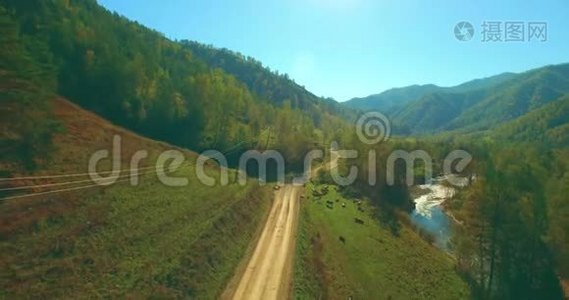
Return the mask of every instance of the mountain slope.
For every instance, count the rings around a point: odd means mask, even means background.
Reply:
[[[394,124],[399,124],[408,129],[414,134],[424,134],[451,130],[468,131],[474,131],[488,129],[521,116],[546,104],[569,92],[569,63],[560,65],[548,66],[514,75],[508,73],[489,79],[485,82],[474,81],[452,88],[428,94],[396,111],[391,114]]]
[[[382,93],[362,98],[355,98],[345,102],[343,104],[349,107],[362,110],[376,110],[390,115],[402,109],[407,105],[414,103],[426,96],[433,93],[459,93],[492,87],[513,78],[517,75],[513,73],[504,73],[486,78],[477,79],[452,87],[440,87],[432,84],[422,85],[416,85],[400,88],[391,89]]]
[[[53,133],[57,130],[58,126],[52,115],[49,101],[56,89],[55,70],[50,66],[46,64],[41,45],[38,41],[21,38],[20,28],[7,10],[0,5],[0,156],[22,165],[30,169],[36,167],[35,157],[49,152]],[[33,54],[40,56],[35,58]]]
[[[526,72],[521,74],[515,78],[497,86],[489,90],[486,97],[468,109],[462,112],[459,117],[448,124],[447,129],[454,129],[462,128],[473,129],[483,129],[492,127],[500,123],[514,119],[540,107],[552,101],[569,92],[569,64],[560,64],[562,65],[549,66]]]
[[[450,121],[459,116],[461,112],[478,102],[486,96],[487,92],[483,90],[479,91],[464,93],[434,93],[428,94],[422,97],[417,101],[409,104],[402,109],[394,113],[392,119],[395,124],[401,124],[407,128],[412,133],[425,133],[438,130],[445,127]]]
[[[569,147],[569,94],[558,99],[512,121],[506,123],[495,129],[492,134],[496,140],[505,140],[517,142],[529,142],[536,143],[545,148],[562,148]]]
[[[447,91],[452,91],[450,92],[457,93],[471,91],[475,91],[475,90],[491,88],[509,80],[513,79],[519,74],[508,72],[492,76],[486,78],[476,79],[469,81],[453,87],[447,88]]]
[[[287,101],[291,102],[291,107],[300,109],[307,112],[312,115],[323,112],[327,112],[340,115],[348,118],[353,117],[353,113],[348,109],[332,99],[326,99],[316,96],[289,78],[287,74],[280,74],[269,69],[263,66],[261,62],[237,52],[232,51],[228,49],[220,49],[210,46],[205,45],[192,41],[185,40],[180,43],[191,51],[195,56],[206,62],[209,66],[222,69],[226,72],[234,76],[246,85],[250,90],[258,95],[263,99],[270,101],[275,104],[280,105]]]
[[[416,100],[426,94],[443,89],[435,85],[415,85],[407,87],[391,89],[382,93],[368,96],[363,98],[354,98],[343,103],[345,105],[352,108],[366,111],[375,110],[385,113],[390,113],[394,110]]]
[[[0,3],[10,11],[20,27],[23,39],[38,41],[39,46],[31,49],[43,49],[45,53],[32,53],[37,57],[50,57],[49,61],[56,69],[57,93],[117,124],[149,137],[195,150],[214,149],[224,151],[238,145],[240,150],[257,147],[260,143],[259,138],[266,129],[276,127],[277,122],[283,123],[270,135],[278,141],[296,137],[297,142],[276,144],[276,148],[290,155],[290,163],[301,163],[294,160],[307,150],[306,141],[317,139],[322,140],[321,136],[330,136],[339,128],[345,125],[343,120],[335,115],[333,102],[315,99],[313,95],[283,79],[275,85],[268,85],[259,91],[244,78],[239,78],[203,60],[184,44],[169,40],[159,33],[106,10],[94,0],[62,1],[16,0],[5,0]],[[299,99],[284,99],[282,95],[298,95]],[[263,79],[272,80],[277,76],[261,75]]]
[[[54,114],[65,130],[55,136],[55,149],[51,160],[36,172],[27,172],[3,157],[0,161],[4,173],[11,177],[79,173],[87,172],[89,156],[99,149],[111,149],[113,135],[122,136],[121,168],[128,168],[133,153],[139,150],[147,150],[150,156],[143,160],[141,167],[153,166],[159,153],[165,150],[180,150],[190,164],[180,168],[174,175],[189,179],[189,185],[180,187],[169,187],[162,184],[151,171],[141,171],[139,186],[132,186],[127,182],[119,182],[107,187],[93,187],[77,190],[2,201],[0,205],[0,265],[3,271],[0,277],[0,297],[5,298],[126,298],[215,298],[221,293],[268,211],[272,194],[268,187],[260,187],[252,180],[245,187],[234,183],[222,187],[218,185],[209,187],[200,183],[193,168],[196,157],[195,153],[144,138],[114,125],[62,99],[53,102]],[[3,181],[1,188],[85,180],[89,177],[12,181],[9,186]],[[3,197],[92,185],[92,181],[55,187],[39,188],[8,194],[4,192]],[[207,173],[212,175],[220,171],[210,163],[206,168]]]

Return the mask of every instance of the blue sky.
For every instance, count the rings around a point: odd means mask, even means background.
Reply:
[[[261,0],[98,0],[101,5],[159,31],[173,39],[188,39],[231,49],[256,58],[272,69],[287,74],[316,95],[334,98],[339,101],[380,92],[393,87],[432,83],[444,86],[454,85],[476,78],[486,77],[507,71],[518,72],[545,65],[569,62],[569,0],[467,0],[457,1],[435,0]],[[481,42],[483,21],[521,21],[526,22],[541,21],[547,22],[547,42]],[[474,36],[469,42],[459,42],[453,32],[455,25],[462,20],[472,23],[475,30]]]

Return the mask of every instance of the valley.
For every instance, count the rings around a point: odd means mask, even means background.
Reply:
[[[0,299],[483,299],[569,299],[569,62],[553,57],[549,49],[560,49],[559,38],[548,44],[527,44],[520,52],[536,48],[552,56],[553,65],[530,55],[511,72],[507,59],[497,60],[499,68],[475,61],[470,68],[447,69],[454,55],[426,70],[432,54],[393,50],[385,45],[351,43],[378,24],[363,26],[358,18],[332,18],[330,10],[303,9],[305,5],[337,5],[337,14],[349,14],[348,1],[314,1],[271,15],[271,9],[291,3],[224,3],[213,9],[207,1],[171,4],[110,2],[103,0],[0,0]],[[313,92],[317,90],[336,95],[378,86],[418,79],[415,83],[343,102]],[[410,46],[398,26],[382,26],[400,44]],[[190,13],[183,27],[159,9]],[[478,42],[443,41],[447,47],[479,47]],[[168,27],[142,21],[149,11]],[[331,20],[343,27],[325,33]],[[244,154],[259,160],[241,165]],[[204,26],[203,13],[216,25]],[[208,43],[220,33],[223,42]],[[310,28],[296,27],[310,19]],[[456,84],[455,77],[471,79]],[[285,182],[277,182],[282,169]],[[423,43],[410,49],[429,48]]]

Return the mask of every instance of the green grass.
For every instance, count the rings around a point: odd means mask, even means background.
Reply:
[[[259,187],[253,182],[244,187],[235,184],[224,187],[207,187],[198,182],[192,168],[185,168],[179,175],[190,178],[190,186],[178,188],[164,186],[155,178],[145,176],[140,187],[132,187],[128,184],[119,184],[99,192],[94,192],[77,200],[72,211],[43,218],[39,217],[30,225],[1,238],[0,249],[2,253],[3,270],[1,278],[2,289],[8,298],[30,295],[53,298],[68,297],[80,298],[93,297],[157,296],[213,298],[222,292],[269,208],[271,196],[270,187]],[[59,201],[54,198],[45,201]]]
[[[118,183],[109,187],[88,189],[77,192],[60,193],[32,198],[0,201],[0,299],[45,298],[83,299],[90,298],[214,298],[221,294],[265,218],[271,205],[273,195],[270,186],[261,187],[251,179],[246,186],[235,185],[207,187],[199,182],[193,167],[187,165],[174,175],[190,179],[186,187],[168,187],[159,182],[154,174],[141,177],[140,186],[134,187],[127,182]],[[0,168],[16,176],[86,172],[88,158],[96,150],[110,148],[113,134],[120,134],[123,138],[122,168],[128,168],[132,153],[138,150],[149,150],[149,158],[144,161],[144,165],[152,165],[159,152],[174,147],[135,135],[111,124],[64,101],[57,101],[56,113],[66,127],[65,133],[57,136],[55,153],[43,169],[31,174],[24,173],[4,159],[0,159]],[[195,162],[197,154],[180,149],[189,162]],[[206,172],[211,175],[219,173],[217,167],[211,164],[206,166]],[[47,183],[30,181],[17,183],[21,185]]]
[[[312,195],[313,185],[307,185],[306,193],[307,197],[302,204],[299,238],[295,266],[295,281],[294,286],[295,298],[301,299],[314,298],[347,299],[350,295],[355,299],[469,299],[469,294],[467,286],[454,271],[454,263],[449,257],[420,238],[415,232],[403,224],[399,236],[392,235],[391,231],[380,226],[378,221],[371,217],[373,209],[364,203],[364,212],[358,211],[357,206],[351,199],[345,199],[332,187],[327,195],[316,201]],[[333,209],[326,208],[326,200],[336,201]],[[361,225],[354,222],[355,217],[364,220],[365,224]],[[346,239],[344,244],[339,239],[340,235]],[[342,208],[341,203],[346,203],[346,207]]]

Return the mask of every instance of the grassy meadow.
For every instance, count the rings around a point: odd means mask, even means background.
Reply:
[[[397,237],[390,230],[382,227],[374,217],[373,209],[363,200],[359,211],[356,199],[346,199],[337,191],[335,186],[330,186],[328,193],[316,200],[312,193],[315,189],[321,192],[323,185],[309,184],[302,204],[295,267],[295,280],[294,287],[295,297],[299,299],[348,299],[351,295],[352,299],[469,299],[468,287],[455,272],[453,259],[426,242],[404,224]],[[333,209],[327,208],[327,201],[333,201]],[[364,224],[355,223],[355,218],[362,220]]]
[[[182,149],[188,162],[173,175],[188,178],[189,185],[182,187],[166,187],[152,174],[142,176],[138,187],[125,182],[102,188],[98,187],[77,191],[3,201],[0,206],[0,298],[149,298],[214,298],[221,294],[266,216],[272,200],[271,187],[261,187],[251,179],[245,187],[234,183],[227,186],[205,186],[197,179],[193,165],[197,154]],[[131,153],[143,149],[149,151],[149,157],[145,162],[149,165],[162,150],[172,148],[168,145],[142,138],[111,124],[60,99],[56,104],[56,113],[63,122],[64,130],[58,137],[58,146],[51,160],[35,173],[23,173],[4,161],[3,168],[15,176],[45,174],[56,174],[86,171],[88,155],[98,149],[110,149],[113,133],[123,136],[123,168],[127,168]],[[211,174],[219,173],[218,167],[210,163],[205,170]],[[20,185],[39,184],[35,182],[25,181],[14,183]],[[39,183],[52,183],[48,180]]]

